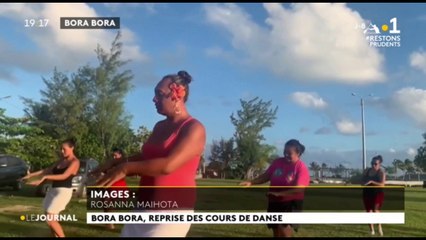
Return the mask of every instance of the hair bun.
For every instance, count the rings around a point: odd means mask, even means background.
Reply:
[[[190,84],[192,81],[192,77],[189,73],[184,70],[180,70],[182,71],[179,71],[177,75],[182,78],[182,79],[186,84]]]
[[[75,137],[71,137],[69,140],[72,145],[75,146],[77,143],[77,138]]]
[[[301,149],[301,153],[303,154],[304,153],[306,149],[304,145],[299,142]]]
[[[63,145],[65,143],[72,147],[75,147],[77,140],[77,138],[75,137],[70,137],[68,138],[63,141],[62,142]]]

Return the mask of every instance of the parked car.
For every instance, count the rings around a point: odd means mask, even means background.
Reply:
[[[3,155],[3,153],[0,157],[0,187],[6,187],[8,186],[13,187],[14,190],[18,190],[22,189],[22,182],[17,180],[28,174],[29,167],[28,164],[23,160],[17,157],[8,155]]]
[[[89,173],[99,165],[98,161],[97,161],[93,159],[81,159],[80,162],[80,166],[78,174],[72,179],[72,183],[73,195],[77,197],[85,198],[86,196],[86,191],[87,185],[91,185],[89,184],[94,181],[89,177]],[[42,184],[38,186],[36,191],[36,195],[44,197],[49,190],[51,189],[52,185],[51,181],[47,181]]]

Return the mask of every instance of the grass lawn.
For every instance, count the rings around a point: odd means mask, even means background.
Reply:
[[[16,192],[6,189],[0,189],[0,222],[1,226],[0,237],[43,237],[50,236],[50,232],[46,224],[42,222],[26,222],[19,219],[21,215],[32,214],[39,214],[43,213],[41,205],[43,199],[39,197],[35,197],[35,189],[26,185],[22,191]],[[417,237],[426,236],[426,189],[416,188],[407,188],[405,195],[405,224],[401,225],[384,225],[383,227],[385,236],[400,237]],[[86,203],[78,199],[73,199],[66,210],[62,214],[75,214],[79,222],[64,222],[62,223],[66,236],[73,237],[93,237],[106,236],[117,237],[120,233],[121,225],[117,225],[116,230],[107,230],[101,225],[90,225],[86,224]],[[215,225],[194,224],[191,228],[189,236],[212,237],[264,237],[272,236],[271,231],[267,229],[266,225],[237,225],[233,224],[223,225]],[[369,237],[368,225],[302,225],[295,237]],[[207,186],[236,185],[239,181],[227,180],[199,180],[197,184]],[[130,185],[137,185],[137,181],[133,178],[128,181]],[[215,201],[215,199],[210,199],[210,201]]]

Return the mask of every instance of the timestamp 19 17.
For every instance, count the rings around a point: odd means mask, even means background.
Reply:
[[[25,19],[25,27],[35,27],[40,28],[47,27],[49,22],[49,19]]]

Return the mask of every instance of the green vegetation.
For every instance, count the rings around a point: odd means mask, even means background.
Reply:
[[[0,233],[0,237],[27,237],[31,236],[40,237],[44,237],[49,236],[50,232],[46,224],[42,222],[26,222],[19,219],[20,215],[33,214],[42,214],[42,208],[41,210],[42,198],[33,196],[35,189],[27,186],[20,192],[13,192],[6,189],[0,190],[0,223],[2,223],[2,230]],[[426,228],[426,223],[423,218],[426,214],[426,189],[416,188],[406,188],[405,203],[406,223],[401,225],[383,225],[385,236],[398,237],[416,237],[425,236]],[[264,237],[272,236],[271,232],[264,224],[238,225],[231,224],[223,225],[217,225],[193,224],[189,234],[190,237]],[[86,203],[78,199],[73,199],[64,214],[76,214],[78,222],[64,222],[63,225],[66,235],[70,237],[90,237],[109,236],[114,237],[120,234],[121,225],[117,225],[117,229],[113,230],[106,230],[104,226],[100,225],[90,225],[86,224]],[[368,225],[345,225],[303,225],[295,235],[297,237],[369,237]],[[199,186],[217,186],[236,185],[239,181],[231,180],[216,180],[208,179],[198,181]],[[220,200],[216,197],[212,196],[206,204],[210,204]],[[137,185],[137,178],[128,179],[129,185]],[[245,198],[245,202],[254,200]],[[234,200],[240,202],[240,200]]]

